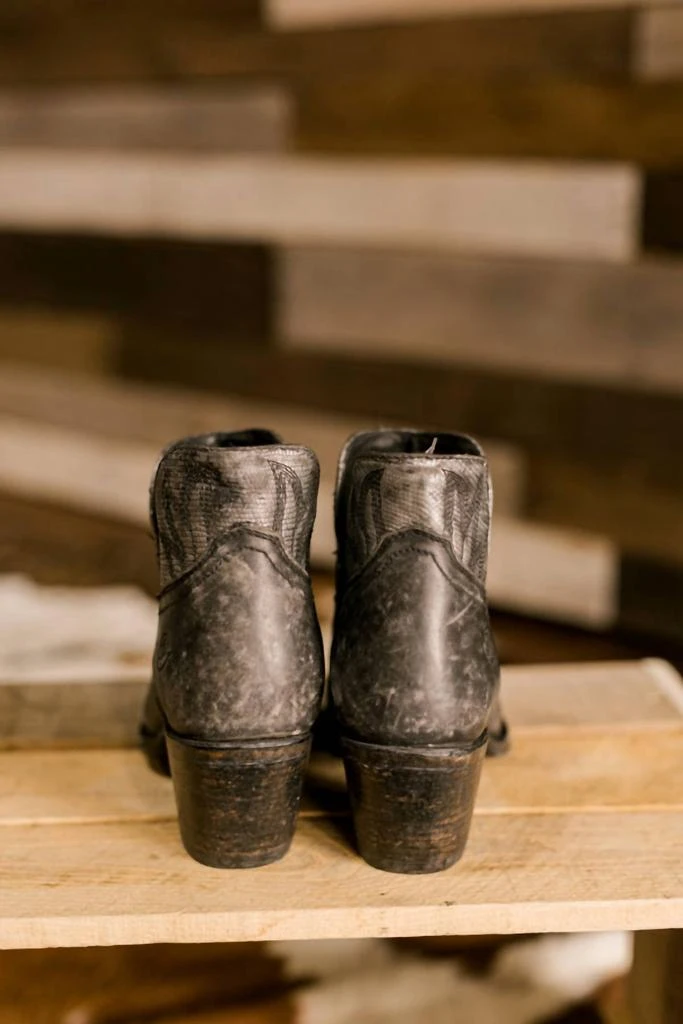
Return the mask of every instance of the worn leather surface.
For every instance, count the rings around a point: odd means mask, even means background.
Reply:
[[[179,736],[210,742],[286,738],[308,733],[318,712],[323,680],[322,646],[308,571],[308,552],[315,511],[319,470],[315,454],[306,448],[283,445],[267,431],[189,438],[170,447],[161,458],[151,489],[152,520],[157,540],[162,588],[159,599],[159,624],[152,683],[142,729],[147,736],[168,727]]]
[[[401,745],[473,744],[485,731],[498,693],[499,668],[487,610],[485,587],[491,508],[491,484],[486,460],[476,442],[458,435],[383,430],[353,437],[342,454],[337,485],[336,518],[339,558],[334,642],[331,669],[331,695],[343,732],[367,742]]]

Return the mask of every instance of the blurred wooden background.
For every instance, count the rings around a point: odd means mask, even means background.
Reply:
[[[501,607],[603,627],[616,625],[676,642],[683,639],[683,243],[683,9],[677,4],[462,0],[231,0],[123,0],[115,5],[86,0],[6,0],[0,7],[0,358],[29,366],[84,372],[101,382],[135,380],[288,405],[305,416],[307,438],[316,439],[315,415],[335,418],[337,439],[345,425],[409,422],[470,431],[505,449],[507,484],[499,484],[499,551],[525,553],[495,558],[492,600]],[[16,380],[7,369],[0,399],[0,445],[17,440],[7,415],[54,426],[58,377],[48,400],[19,401]],[[127,414],[98,423],[90,404],[75,425],[82,435],[124,433]],[[185,428],[187,418],[168,416],[145,434],[151,448]],[[552,593],[569,585],[573,558],[584,558],[569,610]],[[523,585],[518,578],[545,562],[549,583]],[[336,440],[322,468],[329,484]]]

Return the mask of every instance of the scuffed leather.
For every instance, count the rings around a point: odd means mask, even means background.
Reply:
[[[491,503],[490,476],[482,450],[471,439],[449,434],[426,434],[410,431],[381,431],[352,437],[342,456],[337,485],[336,516],[339,556],[335,626],[330,679],[332,700],[343,733],[368,742],[398,745],[468,744],[477,741],[486,730],[499,687],[499,665],[489,621],[485,591]],[[435,454],[426,452],[436,438]]]
[[[323,680],[323,654],[308,570],[308,553],[318,487],[318,463],[309,449],[282,445],[270,432],[257,431],[231,435],[209,435],[185,440],[168,448],[158,465],[150,494],[163,588],[159,600],[159,624],[151,689],[145,711],[143,734],[154,734],[164,727],[180,736],[208,743],[295,737],[308,732],[319,710]]]

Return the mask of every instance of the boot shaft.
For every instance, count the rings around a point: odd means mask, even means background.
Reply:
[[[249,528],[277,539],[287,556],[302,568],[307,569],[310,540],[315,514],[319,472],[318,462],[313,452],[303,447],[283,445],[270,431],[254,430],[230,434],[210,434],[184,439],[170,446],[161,457],[151,487],[151,519],[157,543],[161,585],[163,589],[198,563],[217,540],[237,528]]]
[[[481,584],[485,585],[490,532],[492,493],[488,466],[482,450],[476,442],[461,435],[387,430],[356,435],[348,442],[341,456],[337,483],[336,520],[340,581],[341,585],[359,571],[390,538],[408,529],[442,540],[459,564]]]

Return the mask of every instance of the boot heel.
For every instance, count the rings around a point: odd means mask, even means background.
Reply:
[[[447,869],[462,856],[468,836],[486,743],[486,737],[473,749],[380,746],[347,739],[343,740],[345,767],[359,852],[369,864],[382,870],[409,874],[430,873]]]
[[[200,863],[216,868],[247,868],[268,864],[283,857],[291,844],[310,745],[310,737],[296,742],[272,743],[248,742],[211,746],[180,739],[169,734],[166,739],[176,798],[181,836],[187,852]]]

